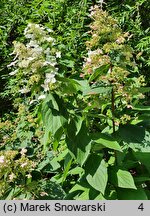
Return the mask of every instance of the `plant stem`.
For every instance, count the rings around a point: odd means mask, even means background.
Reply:
[[[115,116],[115,98],[114,87],[112,85],[111,99],[111,103],[112,115],[112,119],[113,131],[113,135],[115,132],[115,122],[114,118]],[[115,162],[117,166],[117,152],[114,150]],[[112,73],[112,64],[110,68],[110,69]]]
[[[115,106],[115,102],[114,104],[115,98],[114,89],[112,88],[111,96],[111,100],[112,112],[112,121],[113,129],[113,133],[115,133],[115,123],[114,118]]]
[[[113,82],[112,84],[112,88],[111,97],[111,101],[112,115],[112,121],[113,129],[113,133],[115,133],[115,123],[114,119],[115,107],[115,95],[113,86]],[[112,64],[110,67],[110,73],[112,73]]]

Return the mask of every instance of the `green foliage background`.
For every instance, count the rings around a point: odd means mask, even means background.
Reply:
[[[100,73],[107,73],[109,66],[97,68],[92,75],[86,74],[83,80],[83,65],[87,57],[86,41],[91,41],[90,27],[92,20],[89,16],[89,9],[99,1],[87,0],[76,1],[64,0],[32,0],[12,0],[8,1],[2,0],[0,6],[0,91],[0,199],[75,199],[79,200],[100,199],[136,199],[141,200],[150,199],[150,167],[149,163],[150,153],[150,109],[149,88],[150,80],[149,71],[150,61],[149,57],[150,51],[150,17],[148,1],[144,0],[131,1],[127,0],[120,1],[108,0],[103,5],[103,9],[107,11],[111,17],[115,18],[123,32],[128,32],[132,36],[126,43],[133,48],[133,55],[132,59],[136,65],[134,73],[130,73],[131,80],[143,75],[146,81],[144,87],[138,88],[138,92],[145,95],[144,99],[139,100],[137,93],[135,101],[129,109],[123,105],[120,106],[119,98],[112,102],[110,95],[112,87],[103,86]],[[12,71],[6,66],[13,61],[14,56],[10,55],[13,51],[13,40],[26,44],[27,40],[23,33],[29,22],[40,24],[52,29],[55,40],[55,49],[61,51],[61,57],[58,61],[59,72],[56,78],[59,84],[51,90],[44,101],[35,101],[36,95],[34,91],[23,95],[18,93],[21,80],[18,79],[18,90],[15,84],[17,80],[8,74]],[[114,117],[121,120],[118,125],[113,125]],[[113,102],[118,109],[113,114],[112,109]],[[30,104],[33,99],[34,103]]]

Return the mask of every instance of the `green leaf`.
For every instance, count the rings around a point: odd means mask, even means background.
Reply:
[[[74,185],[69,192],[70,193],[77,191],[84,191],[88,188],[86,187],[85,187],[77,183],[77,184]]]
[[[15,187],[13,188],[9,191],[9,195],[8,193],[7,195],[5,194],[6,195],[5,199],[6,200],[11,200],[16,197],[20,194],[22,194],[25,198],[25,194],[23,193],[23,189],[19,187]]]
[[[68,176],[70,167],[71,167],[72,162],[72,158],[70,154],[68,153],[65,158],[64,166],[63,177],[62,182],[64,182],[65,181],[67,176]]]
[[[98,87],[85,89],[83,93],[84,96],[90,95],[101,94],[109,94],[111,92],[112,88],[113,87],[107,86],[105,87]]]
[[[140,183],[140,184],[145,182],[146,181],[150,181],[150,177],[148,176],[140,176],[138,177],[134,177],[135,184],[136,183]]]
[[[134,183],[134,180],[130,172],[123,170],[119,169],[117,172],[117,175],[118,187],[125,188],[129,188],[136,189],[136,187]]]
[[[45,129],[45,131],[44,135],[41,139],[41,143],[43,146],[43,151],[45,152],[48,144],[50,141],[51,134],[49,130],[47,129]]]
[[[55,109],[55,110],[59,111],[59,107],[57,102],[54,97],[55,96],[49,93],[46,98],[43,104],[47,104],[49,108]]]
[[[59,76],[58,75],[57,80],[61,82],[60,88],[59,86],[61,92],[69,94],[77,93],[77,91],[81,90],[81,86],[80,86],[79,82],[76,81],[76,80],[64,77],[62,77]]]
[[[79,83],[80,87],[80,91],[83,92],[87,89],[91,89],[90,88],[89,84],[87,80],[75,80]]]
[[[96,200],[105,200],[105,199],[101,193],[98,194],[100,195],[98,195],[93,199]]]
[[[69,150],[72,155],[73,153],[73,155],[79,164],[82,166],[86,160],[90,152],[91,148],[91,142],[90,138],[88,134],[88,131],[84,123],[85,122],[83,122],[80,130],[76,136],[76,132],[80,129],[76,127],[77,124],[73,119],[68,126],[68,135],[66,139],[66,142]]]
[[[76,119],[75,123],[76,131],[75,135],[77,135],[81,129],[83,122],[84,118],[79,116],[75,116],[77,117],[74,119]]]
[[[144,189],[139,188],[136,190],[131,189],[127,189],[119,188],[117,191],[117,195],[119,200],[148,200],[147,196],[144,190]]]
[[[42,118],[45,128],[45,134],[42,140],[43,146],[44,144],[44,149],[46,149],[46,147],[50,140],[50,135],[51,133],[54,137],[56,133],[62,126],[63,126],[66,121],[65,117],[61,115],[61,113],[58,105],[53,95],[49,94],[46,100],[43,102],[41,110]]]
[[[108,179],[107,169],[107,165],[105,161],[104,160],[98,161],[96,164],[96,159],[97,159],[99,158],[95,158],[98,156],[92,157],[91,156],[89,162],[88,160],[88,165],[85,166],[88,167],[91,163],[91,169],[93,168],[93,170],[91,170],[89,168],[89,173],[88,173],[86,178],[88,182],[92,187],[98,191],[100,191],[103,195],[105,192],[105,191]],[[86,171],[88,172],[88,168]],[[98,163],[99,165],[97,168]],[[96,167],[96,171],[95,169]]]
[[[50,164],[50,160],[48,158],[39,163],[37,168],[39,171],[43,170],[46,166]]]
[[[142,93],[150,92],[150,87],[143,87],[139,88],[139,91]]]
[[[112,184],[116,186],[121,188],[125,188],[136,189],[136,188],[133,177],[132,177],[131,173],[125,170],[118,169],[117,167],[110,167],[109,172],[109,179]]]
[[[136,105],[137,106],[133,107],[133,110],[142,111],[150,111],[150,106]]]
[[[68,149],[66,148],[67,149],[63,150],[58,154],[57,159],[59,162],[63,160],[64,160],[64,159],[68,154]],[[69,155],[69,157],[70,157],[70,156]]]
[[[58,147],[59,143],[60,140],[63,134],[63,127],[60,127],[57,131],[54,136],[53,146],[53,150],[56,151]]]
[[[150,174],[150,152],[133,152],[133,154],[137,160],[141,162],[141,163],[145,165],[145,166],[149,172]]]
[[[114,140],[114,138],[107,134],[101,133],[94,133],[96,134],[92,134],[91,137],[93,139],[94,143],[92,148],[94,151],[99,150],[106,147],[112,149],[120,151],[122,151],[120,146],[118,142]]]
[[[68,174],[73,175],[82,175],[80,174],[84,173],[84,169],[80,167],[76,167],[72,169],[68,172]]]
[[[89,190],[91,189],[87,188],[86,187],[85,191],[78,196],[77,195],[76,200],[89,200]]]
[[[60,61],[61,64],[66,66],[70,68],[73,68],[74,66],[74,61],[66,59]]]
[[[123,141],[127,142],[128,143],[140,143],[144,140],[145,134],[145,129],[142,127],[136,125],[132,125],[128,124],[128,125],[121,126],[120,125],[119,130],[118,132]]]
[[[57,158],[54,158],[54,159],[50,161],[50,165],[52,166],[52,171],[54,171],[58,169],[59,167],[60,169],[60,164],[58,162]]]
[[[100,76],[107,73],[110,67],[110,66],[108,63],[107,65],[103,65],[98,68],[95,69],[93,74],[90,76],[89,81],[90,82],[94,80],[97,80],[99,77]]]

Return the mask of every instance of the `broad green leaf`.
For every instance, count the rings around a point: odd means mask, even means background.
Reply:
[[[53,150],[56,151],[59,144],[59,142],[63,134],[63,127],[60,127],[56,132],[54,136],[53,146]]]
[[[66,142],[69,150],[72,155],[73,153],[73,155],[79,164],[82,166],[86,160],[90,152],[91,148],[91,141],[89,135],[88,136],[88,131],[83,121],[82,126],[80,130],[76,136],[76,132],[78,131],[78,128],[76,128],[76,124],[73,120],[68,126],[68,135],[66,139]]]
[[[58,162],[57,158],[54,158],[54,159],[50,161],[50,165],[52,166],[52,171],[54,171],[58,169],[59,167],[60,169],[60,164]]]
[[[46,103],[48,107],[56,110],[59,111],[59,107],[53,95],[49,93],[46,98],[44,102],[44,105]]]
[[[134,180],[130,172],[123,170],[119,169],[116,174],[117,174],[118,187],[125,188],[129,188],[136,189],[136,187],[134,183]]]
[[[39,171],[43,170],[46,166],[50,164],[50,160],[48,158],[39,163],[37,168]]]
[[[76,167],[72,169],[68,172],[68,174],[73,175],[81,175],[84,171],[84,169],[80,167]]]
[[[94,199],[95,200],[105,200],[104,196],[100,193],[99,192],[99,196],[98,194]]]
[[[58,154],[57,159],[59,162],[63,160],[64,160],[64,159],[68,154],[68,149],[66,147],[66,149],[62,151]]]
[[[86,187],[85,187],[77,183],[77,184],[74,185],[69,192],[70,193],[77,191],[84,191],[88,188]]]
[[[76,117],[77,120],[75,121],[76,131],[76,136],[78,134],[81,129],[83,122],[84,118],[83,120],[83,117],[77,116]]]
[[[131,189],[127,189],[119,188],[117,191],[117,195],[119,200],[148,200],[147,196],[144,190],[145,189],[139,188],[136,190]]]
[[[90,95],[101,94],[109,94],[111,92],[112,88],[113,87],[107,86],[105,87],[98,87],[85,89],[83,93],[84,96]]]
[[[150,152],[133,152],[133,154],[138,161],[145,165],[145,166],[149,172],[150,174]]]
[[[102,193],[95,189],[91,186],[88,186],[89,189],[90,187],[89,195],[89,199],[92,200],[105,200],[104,195],[103,197]]]
[[[89,174],[88,174],[86,178],[89,184],[95,189],[99,191],[103,194],[105,193],[105,191],[108,179],[107,169],[107,165],[105,161],[103,160],[101,160],[101,162],[99,166],[93,175]]]
[[[83,80],[76,80],[80,85],[80,89],[83,93],[83,97],[84,96],[95,94],[107,94],[111,92],[112,88],[111,86],[105,86],[95,87],[91,87],[88,82],[89,81]]]
[[[136,125],[132,125],[128,124],[129,125],[120,126],[119,130],[118,132],[122,140],[128,143],[140,143],[144,140],[145,134],[145,129],[142,127]]]
[[[43,122],[45,127],[45,134],[42,140],[42,143],[44,147],[44,150],[46,150],[46,147],[49,142],[51,133],[54,137],[56,133],[62,126],[63,126],[66,121],[65,117],[61,115],[61,113],[58,105],[53,95],[49,94],[45,101],[43,102],[41,110]]]
[[[107,148],[105,147],[112,149],[120,151],[122,151],[120,146],[118,142],[113,139],[113,137],[110,137],[112,136],[107,134],[101,133],[95,133],[97,134],[92,134],[91,137],[93,139],[94,143],[92,149],[95,150],[99,150],[103,148]]]
[[[64,182],[65,181],[67,176],[68,176],[70,167],[71,167],[72,162],[72,158],[70,154],[68,153],[65,158],[64,167],[63,176],[63,178],[62,182]]]
[[[98,68],[95,69],[93,74],[90,76],[89,81],[90,82],[94,80],[97,80],[99,77],[100,76],[107,73],[110,67],[110,66],[108,63],[107,65],[103,65]]]
[[[80,91],[83,92],[87,89],[90,89],[90,86],[87,80],[76,80],[76,82],[78,82],[80,86]]]
[[[50,131],[46,129],[44,135],[41,139],[41,143],[43,146],[43,151],[46,152],[47,146],[48,145],[50,141],[50,137],[51,135]]]
[[[58,162],[57,158],[55,158],[51,160],[47,158],[48,159],[44,160],[39,164],[37,169],[39,170],[37,171],[41,171],[48,172],[46,173],[52,172],[58,169],[59,167],[60,169],[60,164]]]
[[[77,91],[81,90],[81,86],[80,86],[79,82],[76,81],[76,80],[68,78],[62,77],[60,77],[60,76],[56,78],[58,79],[56,80],[61,81],[61,85],[59,87],[61,92],[64,93],[70,94],[77,93]]]
[[[89,188],[85,188],[85,191],[78,196],[77,195],[76,200],[89,200],[89,191],[90,189]]]
[[[8,200],[12,200],[13,198],[13,196],[15,192],[15,188],[12,188],[9,193],[5,199]],[[20,188],[20,190],[21,190],[21,189]]]
[[[114,185],[120,188],[125,188],[136,189],[136,188],[133,177],[132,177],[131,173],[125,170],[118,169],[117,167],[110,167],[109,172],[109,181]]]
[[[147,196],[147,200],[150,200],[150,190],[145,190],[146,196]]]
[[[140,176],[138,177],[134,177],[135,184],[136,183],[140,183],[140,184],[145,182],[146,181],[150,181],[150,177],[148,176]]]
[[[11,200],[16,197],[20,195],[21,193],[23,197],[24,196],[25,199],[25,195],[23,191],[23,188],[17,187],[15,187],[11,189],[7,195],[6,194],[5,200]]]
[[[74,66],[74,61],[66,59],[60,61],[61,64],[66,66],[70,68],[73,68]]]

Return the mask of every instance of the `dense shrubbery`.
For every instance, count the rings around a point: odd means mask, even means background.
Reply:
[[[3,19],[1,19],[1,29],[2,41],[0,48],[2,52],[0,72],[4,84],[1,88],[1,100],[6,102],[5,109],[1,110],[0,131],[0,199],[135,199],[150,199],[150,168],[149,164],[150,148],[150,123],[149,119],[150,113],[148,93],[149,93],[149,76],[147,72],[149,65],[149,28],[142,15],[147,4],[145,0],[136,2],[128,1],[118,5],[117,1],[109,1],[103,6],[108,12],[102,9],[102,5],[94,6],[96,2],[85,0],[72,2],[68,0],[40,1],[19,1],[11,0],[9,4],[3,0],[2,3]],[[20,4],[23,8],[19,11]]]

